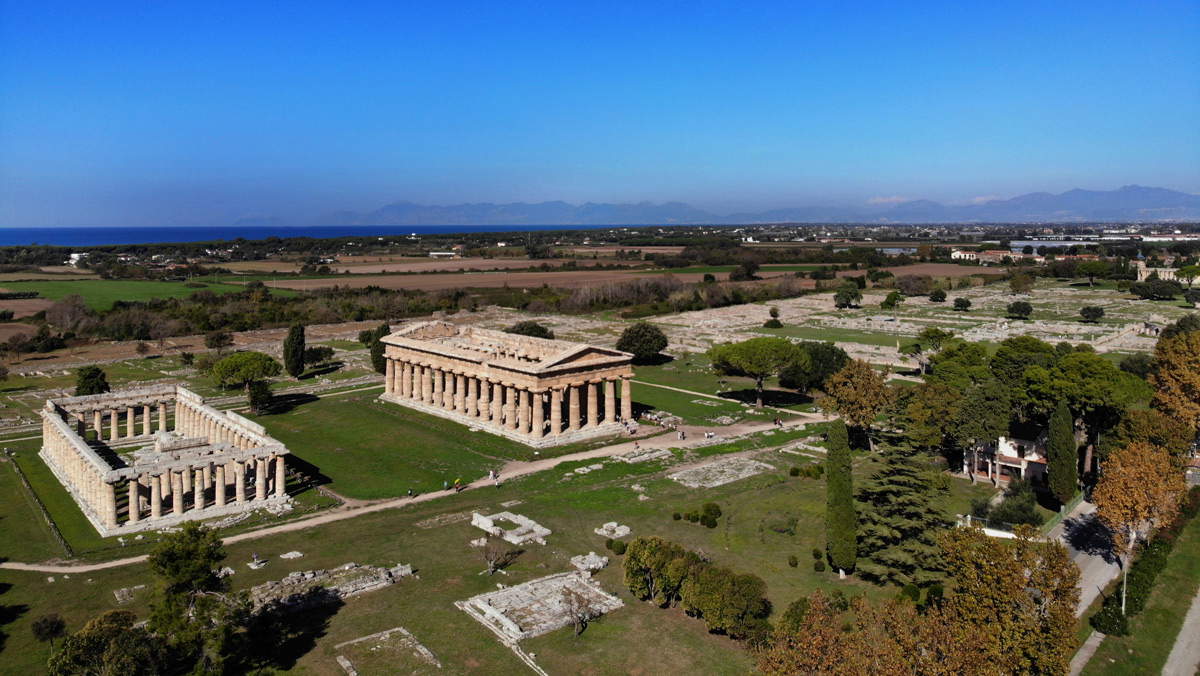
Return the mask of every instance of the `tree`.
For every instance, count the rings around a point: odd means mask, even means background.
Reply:
[[[858,540],[858,571],[865,577],[876,581],[925,586],[943,580],[944,574],[936,539],[937,532],[952,525],[940,506],[947,489],[935,485],[928,469],[894,451],[885,452],[883,467],[873,475],[857,496],[861,505]]]
[[[931,302],[940,303],[945,301],[947,297],[946,291],[940,288],[937,288],[930,292],[928,297]]]
[[[1028,320],[1033,311],[1032,305],[1024,301],[1016,301],[1008,305],[1006,309],[1006,315],[1013,319]]]
[[[802,365],[792,365],[782,370],[779,375],[779,382],[782,387],[794,389],[804,392],[819,388],[823,389],[828,378],[846,366],[851,359],[844,350],[829,342],[803,341],[797,345],[807,353],[809,358],[807,368]]]
[[[1172,300],[1183,293],[1183,286],[1175,281],[1152,278],[1142,282],[1138,282],[1131,285],[1129,290],[1143,300]]]
[[[1078,486],[1078,450],[1074,434],[1074,422],[1065,401],[1060,400],[1049,420],[1048,443],[1048,473],[1050,490],[1063,506],[1073,498]]]
[[[1184,300],[1195,307],[1200,307],[1200,289],[1192,289],[1190,288],[1184,292]]]
[[[301,324],[294,324],[290,327],[283,344],[282,351],[284,369],[292,378],[299,378],[305,369],[305,327]]]
[[[575,636],[581,635],[591,621],[601,616],[602,612],[591,602],[589,598],[567,586],[561,588],[562,608],[572,624]]]
[[[306,365],[320,365],[325,364],[332,360],[335,354],[334,348],[326,346],[305,347],[303,360]]]
[[[1092,498],[1097,508],[1098,517],[1112,531],[1114,544],[1123,554],[1122,570],[1126,576],[1135,545],[1147,536],[1157,526],[1171,519],[1178,511],[1180,499],[1186,488],[1183,472],[1166,451],[1145,442],[1134,442],[1111,453],[1105,463],[1103,472],[1093,492]],[[1126,592],[1124,582],[1122,588],[1122,614],[1125,610]]]
[[[932,451],[941,447],[954,429],[963,393],[959,389],[940,382],[928,382],[915,386],[905,408],[906,423],[904,432],[909,441],[919,448]]]
[[[1100,319],[1104,317],[1105,313],[1104,308],[1097,306],[1085,306],[1080,309],[1080,314],[1085,322],[1092,323],[1097,323]]]
[[[756,274],[759,268],[759,264],[752,261],[748,261],[741,264],[730,273],[729,278],[730,281],[749,281],[758,279]]]
[[[1034,280],[1032,276],[1023,272],[1014,274],[1009,279],[1010,288],[1013,294],[1029,294],[1032,290],[1034,286]]]
[[[661,329],[655,325],[644,321],[639,321],[626,328],[622,333],[616,344],[617,349],[626,352],[633,353],[635,363],[646,363],[652,360],[668,346],[668,339]]]
[[[866,361],[852,360],[840,371],[829,378],[826,384],[826,397],[821,400],[820,405],[825,412],[839,415],[850,426],[867,435],[869,447],[874,450],[873,442],[870,438],[869,429],[874,420],[893,398],[882,375],[875,371]]]
[[[135,346],[135,352],[140,356],[144,357],[149,353],[150,349],[149,345],[143,341],[138,341]]]
[[[826,460],[827,494],[826,517],[826,547],[831,564],[842,572],[854,569],[856,557],[857,517],[854,502],[851,457],[847,428],[841,420],[835,420],[829,430],[829,450]]]
[[[205,336],[204,343],[206,348],[217,351],[218,354],[221,354],[223,350],[233,344],[233,337],[227,332],[219,330],[209,331]]]
[[[841,284],[835,293],[834,299],[835,307],[840,309],[857,306],[862,299],[862,295],[856,283],[851,280],[845,279]]]
[[[1176,271],[1176,277],[1183,280],[1187,283],[1189,289],[1191,289],[1195,279],[1200,278],[1200,265],[1189,265],[1181,268]]]
[[[1103,440],[1102,457],[1106,457],[1109,452],[1135,442],[1145,442],[1164,450],[1181,462],[1188,452],[1196,436],[1196,432],[1184,422],[1154,409],[1133,408],[1126,411],[1121,420]]]
[[[768,337],[760,337],[740,342],[715,345],[707,352],[713,367],[717,372],[727,375],[747,376],[755,380],[756,394],[756,407],[761,408],[763,404],[763,383],[766,378],[777,375],[788,367],[800,366],[806,369],[809,365],[808,353],[790,341],[782,338]]]
[[[1152,406],[1167,415],[1186,424],[1193,430],[1200,429],[1200,331],[1189,331],[1159,341],[1155,348],[1155,370],[1146,378],[1154,391]]]
[[[892,290],[880,304],[881,309],[890,310],[894,310],[898,305],[904,301],[903,295],[898,290]]]
[[[955,444],[971,457],[970,468],[970,477],[973,482],[978,452],[983,445],[995,441],[999,436],[1007,433],[1011,415],[1011,402],[1008,392],[999,381],[992,379],[970,386],[963,395],[949,433]]]
[[[79,631],[66,638],[58,652],[52,655],[47,664],[47,671],[52,676],[91,676],[113,674],[126,674],[130,676],[149,676],[166,672],[165,651],[159,639],[144,628],[136,626],[137,616],[132,612],[125,610],[111,610],[87,622]]]
[[[538,322],[531,320],[524,320],[504,329],[505,333],[527,336],[546,339],[554,339],[555,335],[553,331]]]
[[[1076,269],[1076,273],[1088,278],[1089,287],[1093,287],[1095,278],[1099,277],[1103,278],[1109,275],[1111,271],[1111,265],[1104,261],[1085,261],[1077,265]]]
[[[222,387],[238,386],[244,388],[252,411],[257,413],[256,403],[261,403],[261,392],[256,395],[252,386],[255,382],[279,375],[281,368],[280,364],[268,355],[260,352],[236,352],[213,365],[212,373]]]
[[[369,349],[369,354],[373,370],[380,374],[386,373],[386,367],[385,346],[381,339],[390,333],[390,326],[384,323],[372,331],[366,334],[368,339],[366,343]],[[360,340],[363,337],[360,333]]]
[[[490,576],[505,568],[518,558],[524,551],[513,547],[503,540],[489,535],[485,539],[484,544],[477,549],[486,566],[486,573]]]
[[[964,312],[968,312],[972,304],[972,302],[967,298],[959,297],[954,299],[954,310]]]
[[[1120,361],[1118,367],[1123,371],[1144,379],[1151,373],[1154,367],[1154,361],[1150,354],[1142,352],[1137,352],[1125,356]]]
[[[107,393],[111,389],[107,381],[105,372],[97,366],[85,366],[76,370],[76,377],[75,396],[81,396]]]
[[[956,528],[943,531],[939,539],[942,558],[955,587],[940,605],[955,625],[970,635],[982,635],[983,642],[976,651],[991,674],[1002,663],[1004,673],[1023,674],[1065,674],[1075,650],[1076,611],[1079,595],[1079,571],[1064,547],[1057,542],[1042,540],[1031,526],[1018,526],[1012,539],[991,538],[978,528]]]
[[[54,646],[54,641],[59,638],[65,635],[66,624],[58,614],[49,614],[34,619],[31,625],[31,630],[36,640],[40,642],[49,643],[52,653]]]
[[[915,358],[920,366],[920,370],[923,374],[927,369],[928,357],[925,355],[931,355],[937,353],[947,341],[953,338],[954,333],[935,327],[927,327],[918,334],[915,341],[906,345],[901,349],[901,353]]]

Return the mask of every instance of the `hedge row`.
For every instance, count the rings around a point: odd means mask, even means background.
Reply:
[[[1124,636],[1129,634],[1128,618],[1142,612],[1159,574],[1165,567],[1178,537],[1184,526],[1200,512],[1200,486],[1195,486],[1187,493],[1179,514],[1172,522],[1161,528],[1155,536],[1139,550],[1139,554],[1128,570],[1126,594],[1126,613],[1122,613],[1120,588],[1106,598],[1100,611],[1091,618],[1092,627],[1104,634]]]
[[[736,639],[766,636],[770,629],[767,619],[771,612],[771,604],[765,597],[766,583],[753,574],[739,574],[713,564],[695,552],[659,537],[637,537],[628,545],[624,566],[624,581],[632,593],[641,600],[652,601],[663,608],[680,605],[688,615],[703,618],[710,632],[724,633]]]

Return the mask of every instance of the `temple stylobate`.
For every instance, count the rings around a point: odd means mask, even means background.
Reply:
[[[386,367],[384,400],[421,410],[540,448],[622,432],[622,422],[632,418],[632,354],[578,343],[524,336],[439,321],[412,324],[382,339],[385,346]]]

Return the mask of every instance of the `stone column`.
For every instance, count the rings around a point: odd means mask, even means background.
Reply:
[[[161,508],[162,494],[161,490],[162,476],[150,476],[150,499],[151,517],[156,519],[161,517]]]
[[[264,458],[256,458],[255,487],[255,500],[264,500],[267,495],[267,460]]]
[[[455,378],[454,406],[454,410],[459,413],[466,413],[466,376],[463,374],[457,374]]]
[[[219,508],[224,506],[226,502],[226,489],[225,466],[220,464],[215,467],[215,476],[216,482],[214,492],[214,505]]]
[[[561,434],[562,428],[562,391],[559,387],[551,390],[550,423],[551,423],[550,430],[551,435],[557,435]]]
[[[101,412],[98,410],[93,411],[93,426],[95,430],[97,440],[101,440],[103,437],[103,424]]]
[[[128,483],[128,523],[137,523],[140,519],[140,504],[139,485],[136,478],[131,478]]]
[[[275,460],[275,494],[277,498],[283,498],[287,496],[286,487],[285,455],[278,455]]]
[[[193,494],[194,506],[195,510],[201,510],[205,508],[206,488],[203,481],[203,473],[200,471],[194,471],[194,490]]]
[[[163,432],[167,431],[167,411],[166,402],[158,402],[158,430]]]
[[[443,371],[443,380],[442,399],[439,403],[444,409],[453,410],[454,406],[455,375],[449,371]]]
[[[611,380],[605,380],[603,384],[604,390],[604,409],[603,418],[605,423],[611,423],[615,422],[616,415],[615,392],[615,383]]]
[[[245,463],[241,461],[235,461],[235,499],[237,504],[243,504],[246,500]]]
[[[201,471],[202,473],[203,483],[206,489],[212,484],[212,466],[210,462],[204,465]]]
[[[532,408],[532,433],[533,437],[539,439],[544,436],[544,392],[540,390],[531,392]]]
[[[431,368],[428,366],[422,366],[421,371],[422,384],[421,389],[421,400],[427,403],[432,403],[433,399],[433,389]]]
[[[631,383],[629,378],[622,378],[621,385],[622,389],[621,394],[621,415],[624,420],[631,421],[633,417],[632,410],[633,412],[631,393]]]
[[[586,383],[588,398],[588,409],[587,426],[592,427],[597,425],[599,420],[598,415],[599,404],[598,389],[597,384],[593,382]]]
[[[390,358],[385,358],[385,394],[394,394],[395,374],[395,362]]]
[[[516,391],[514,387],[510,386],[505,386],[505,398],[504,415],[505,427],[509,429],[515,429],[517,425],[516,410]]]
[[[112,528],[117,526],[117,511],[115,485],[107,482],[103,482],[103,492],[104,518],[105,523],[108,527]]]
[[[118,414],[116,410],[109,411],[110,417],[110,440],[114,440],[119,439],[119,425]]]
[[[522,388],[518,390],[517,400],[518,404],[517,415],[517,429],[520,434],[524,435],[528,435],[530,431],[530,403],[529,390]]]
[[[468,377],[467,383],[466,402],[466,415],[473,417],[478,417],[478,405],[479,383],[478,379],[474,377]]]
[[[490,395],[491,385],[487,380],[477,379],[478,392],[477,413],[479,417],[486,421],[490,421],[492,416],[491,413],[491,406]]]
[[[136,436],[136,415],[134,406],[129,406],[126,411],[127,419],[126,417],[127,436],[130,437]]]
[[[151,426],[152,422],[151,417],[151,408],[149,404],[143,405],[143,435],[149,436],[152,430]]]
[[[182,480],[182,473],[170,472],[171,478],[171,490],[173,506],[173,513],[176,515],[182,515],[184,511]]]
[[[568,426],[568,431],[577,431],[580,427],[580,386],[573,384],[568,386],[569,391]]]
[[[443,383],[444,381],[443,374],[440,370],[432,369],[432,398],[429,403],[439,406],[443,406]]]
[[[492,410],[491,421],[494,426],[499,427],[503,426],[503,398],[504,388],[502,384],[497,382],[491,382],[491,388],[492,392],[491,401]]]
[[[172,492],[171,471],[158,475],[162,497],[165,498],[171,496]]]
[[[400,385],[400,396],[406,398],[411,397],[412,387],[412,375],[411,364],[408,362],[402,362],[400,376],[401,380]]]

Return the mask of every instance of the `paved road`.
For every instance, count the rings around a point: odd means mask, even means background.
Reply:
[[[1200,591],[1193,599],[1190,607],[1172,650],[1162,671],[1163,676],[1192,676],[1200,671]]]
[[[1115,557],[1108,558],[1109,545],[1096,519],[1094,504],[1083,501],[1047,535],[1050,539],[1059,541],[1066,546],[1072,559],[1080,569],[1080,598],[1076,613],[1077,617],[1081,616],[1099,595],[1110,581],[1120,574],[1120,567]]]
[[[687,438],[681,442],[673,432],[655,437],[628,441],[567,455],[530,461],[510,461],[500,469],[500,478],[507,480],[551,469],[563,463],[612,457],[628,453],[639,448],[683,448],[705,445],[704,431],[713,431],[726,438],[765,431],[775,426],[769,421],[754,421],[719,427],[681,426]],[[257,539],[283,533],[312,528],[373,513],[438,499],[454,494],[448,490],[423,494],[410,498],[399,498],[339,507],[313,516],[223,538],[224,543],[228,544]],[[0,563],[0,568],[6,569],[60,574],[83,573],[136,564],[148,560],[146,555],[92,564],[74,564],[54,565],[7,562]],[[788,422],[785,429],[825,420],[825,416],[806,414],[801,420]],[[485,477],[468,484],[467,489],[490,487],[491,481]]]

